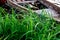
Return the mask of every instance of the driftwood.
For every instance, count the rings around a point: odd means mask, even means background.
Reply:
[[[60,4],[52,2],[48,0],[40,0],[41,3],[50,8],[55,10],[56,12],[60,14]],[[54,0],[52,0],[52,1],[53,1]],[[58,1],[59,0],[57,0],[57,1]]]
[[[23,6],[19,5],[19,3],[21,3],[26,4],[24,3],[29,4],[30,3],[34,3],[34,1],[30,1],[18,2],[14,0],[7,0],[7,3],[14,8],[21,10],[21,9],[25,11],[28,11],[29,9]],[[33,8],[38,8],[34,6],[33,6]]]
[[[30,10],[28,9],[27,8],[20,5],[18,4],[21,3],[25,3],[23,4],[28,3],[33,3],[37,0],[33,1],[30,1],[18,2],[14,0],[7,0],[7,3],[13,7],[18,9],[22,9],[26,11]],[[51,1],[45,0],[39,0],[41,3],[49,8],[53,9],[58,13],[60,13],[60,6],[59,8],[58,4],[50,2]],[[32,7],[37,8],[35,6]]]
[[[51,9],[56,11],[56,13],[57,15],[56,16],[52,16],[55,20],[60,22],[60,14],[57,14],[57,13],[60,13],[60,7],[56,5],[55,4],[57,3],[52,3],[46,0],[39,0],[41,3],[49,8],[51,8]],[[25,11],[29,11],[29,9],[18,4],[19,3],[34,3],[36,1],[30,1],[18,2],[14,0],[7,0],[7,3],[14,8],[21,10],[21,9]],[[35,10],[35,12],[36,12],[36,11]],[[54,13],[55,13],[55,12],[54,11]]]
[[[7,0],[7,3],[14,8],[18,9],[22,9],[28,11],[28,9],[20,5],[19,6],[15,0]]]

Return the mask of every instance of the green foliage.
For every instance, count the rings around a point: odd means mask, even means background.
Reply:
[[[1,11],[0,9],[0,40],[59,40],[60,38],[60,33],[59,35],[60,31],[60,24],[56,22],[56,21],[51,18],[48,17],[47,14],[43,14],[45,13],[47,13],[43,11],[41,15],[39,15],[35,13],[30,10],[28,11],[30,12],[26,12],[22,11],[19,13],[15,13],[15,12],[13,9],[11,13],[13,14],[10,14],[4,11],[4,9],[0,7]],[[22,13],[23,13],[23,14],[22,15]],[[2,15],[3,14],[5,15]]]

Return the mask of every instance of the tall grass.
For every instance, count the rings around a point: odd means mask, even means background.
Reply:
[[[15,13],[15,12],[13,9],[11,13],[13,14],[11,14],[7,13],[4,9],[0,7],[1,11],[0,9],[0,40],[60,40],[60,24],[56,22],[56,21],[51,18],[48,17],[46,13],[45,15],[46,12],[42,11],[41,15],[39,15],[35,13],[30,10],[28,11],[30,12],[26,12],[22,11],[19,13]]]

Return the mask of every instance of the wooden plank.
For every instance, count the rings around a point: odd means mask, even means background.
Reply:
[[[50,8],[55,10],[56,11],[58,12],[56,13],[60,13],[60,3],[56,2],[57,1],[59,0],[54,1],[53,3],[53,0],[48,1],[50,0],[40,0],[40,2]],[[59,4],[59,5],[58,6],[58,4]]]

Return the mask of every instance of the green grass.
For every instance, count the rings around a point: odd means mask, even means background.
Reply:
[[[14,13],[16,12],[13,10],[12,10],[11,14],[7,13],[4,9],[0,7],[1,11],[0,9],[0,40],[60,40],[60,23],[57,22],[48,16],[45,11],[44,12],[43,10],[41,15],[39,15],[35,13],[30,10],[28,11],[30,12],[26,12],[22,11],[18,13]]]

